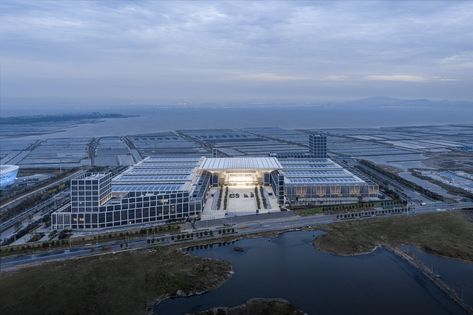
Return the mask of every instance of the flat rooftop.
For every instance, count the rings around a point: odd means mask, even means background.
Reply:
[[[283,169],[277,158],[273,157],[227,157],[225,158],[204,158],[199,168],[203,170],[212,171],[239,170],[276,170]]]
[[[97,180],[102,178],[106,176],[108,174],[104,173],[88,173],[79,179],[84,180]]]
[[[15,165],[0,165],[0,171],[3,175],[4,172],[5,174],[9,172],[15,171],[19,169],[19,167]]]
[[[284,180],[285,184],[302,185],[359,185],[366,184],[366,182],[350,172],[331,160],[326,158],[281,158],[279,161],[283,168],[281,173],[284,175]]]
[[[203,175],[203,171],[213,172],[238,171],[261,171],[265,172],[278,171],[284,176],[284,184],[296,186],[343,185],[366,185],[366,182],[331,160],[324,158],[287,158],[265,157],[225,157],[221,158],[191,157],[166,157],[162,158],[148,158],[129,168],[112,180],[112,192],[164,192],[187,191],[191,192],[200,191],[199,182]]]
[[[112,188],[113,192],[164,192],[187,191],[191,191],[196,184],[195,182],[200,178],[195,172],[202,158],[192,157],[171,158],[165,157],[163,158],[147,158],[131,167],[117,176],[112,180]]]

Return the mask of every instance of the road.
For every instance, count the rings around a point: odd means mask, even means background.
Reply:
[[[246,216],[205,221],[200,221],[196,223],[196,229],[206,229],[214,227],[219,227],[223,225],[230,225],[237,230],[236,236],[241,236],[258,233],[274,231],[279,231],[295,229],[320,224],[326,224],[336,222],[336,215],[326,215],[322,214],[318,215],[302,217],[295,215],[291,212],[282,212],[278,213]],[[129,240],[127,248],[125,249],[125,240],[117,240],[95,245],[91,244],[64,250],[57,249],[30,254],[24,254],[0,258],[0,267],[2,271],[13,270],[22,267],[50,261],[55,261],[103,254],[125,250],[130,250],[145,248],[149,246],[146,236],[138,239]],[[456,204],[434,203],[414,208],[415,209],[407,214],[427,213],[441,211],[450,211],[468,208],[473,208],[473,202],[465,202]],[[189,223],[182,231],[195,231]]]
[[[60,206],[66,204],[69,200],[69,191],[62,191],[47,200],[24,211],[18,215],[0,224],[0,232],[3,232],[16,224],[21,222],[30,216],[39,212],[48,213],[46,212],[51,212],[57,209],[58,205]]]
[[[0,206],[0,212],[3,211],[9,207],[24,200],[26,198],[35,194],[41,193],[42,192],[50,188],[60,184],[71,179],[72,178],[76,176],[79,176],[86,172],[85,170],[80,170],[78,171],[73,173],[61,179],[47,185],[25,194],[18,197]]]
[[[411,210],[415,213],[424,213],[428,212],[445,211],[452,211],[456,210],[469,209],[473,208],[473,202],[466,202],[452,203],[448,203],[439,201],[437,202],[433,202],[425,204],[426,205],[411,206]]]

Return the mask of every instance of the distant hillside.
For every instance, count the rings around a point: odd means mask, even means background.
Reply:
[[[94,113],[76,114],[50,115],[40,115],[22,116],[0,117],[0,124],[8,125],[25,124],[37,123],[52,122],[74,121],[85,120],[105,119],[116,118],[120,118],[135,117],[135,115],[126,115],[109,113],[105,113],[93,112]]]
[[[383,107],[430,107],[434,108],[443,107],[445,108],[450,107],[473,107],[473,102],[465,101],[438,100],[420,99],[402,99],[387,97],[372,97],[368,98],[338,103],[336,105],[368,107],[378,106]]]

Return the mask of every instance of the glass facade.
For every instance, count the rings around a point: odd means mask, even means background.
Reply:
[[[100,174],[87,174],[71,180],[71,207],[52,214],[52,229],[89,229],[106,228],[129,225],[172,221],[200,215],[211,180],[211,173],[196,174],[194,171],[200,160],[199,158],[148,158],[112,179],[112,173]]]
[[[309,137],[309,150],[311,154],[314,158],[326,158],[327,156],[327,138],[325,135],[317,134],[310,134]]]
[[[275,172],[271,173],[272,180],[271,181],[274,191],[280,192],[281,203],[292,205],[298,205],[340,203],[359,198],[366,198],[377,197],[379,190],[376,184],[366,182],[343,168],[332,160],[324,158],[288,158],[279,160],[283,168],[282,172]]]
[[[155,194],[142,192],[130,193],[120,200],[107,203],[98,207],[76,212],[57,212],[52,214],[52,229],[89,229],[114,227],[132,224],[138,224],[170,221],[185,218],[192,216],[199,215],[202,210],[203,199],[191,198],[188,192],[175,192]]]
[[[274,158],[272,165],[276,165],[278,169],[250,169],[259,166],[258,161],[267,161],[262,158],[257,159],[225,158],[225,165],[219,166],[218,172],[212,172],[202,167],[205,158],[148,158],[113,178],[111,174],[87,174],[71,180],[71,207],[52,214],[52,229],[90,229],[107,228],[128,225],[164,222],[200,216],[210,186],[221,184],[219,174],[224,173],[230,184],[271,185],[279,203],[292,205],[340,203],[362,197],[376,197],[378,193],[377,185],[366,182],[327,158]],[[242,161],[247,168],[242,170]]]
[[[86,174],[80,177],[71,180],[71,212],[98,211],[98,207],[111,199],[112,195],[111,185],[112,173],[107,173],[105,174]]]

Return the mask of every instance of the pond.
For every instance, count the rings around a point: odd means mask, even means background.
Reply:
[[[412,245],[405,245],[402,249],[412,256],[422,261],[427,266],[437,275],[441,277],[444,282],[448,284],[449,287],[456,291],[459,296],[469,305],[473,306],[473,263],[446,257],[442,257],[428,253]]]
[[[275,238],[263,238],[245,239],[226,246],[214,245],[206,249],[199,249],[191,252],[198,256],[226,260],[232,264],[235,274],[219,288],[204,295],[171,299],[161,302],[154,310],[154,314],[182,314],[200,311],[219,306],[232,306],[241,304],[254,297],[273,298],[283,298],[309,314],[466,314],[459,306],[448,297],[420,272],[390,252],[380,248],[369,254],[354,256],[338,256],[319,251],[311,244],[318,232],[299,231],[284,233]],[[243,248],[243,252],[234,250],[235,246]]]

